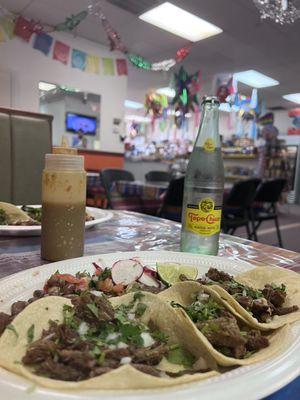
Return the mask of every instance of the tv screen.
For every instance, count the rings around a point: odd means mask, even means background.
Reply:
[[[67,112],[66,115],[66,130],[69,132],[77,133],[81,131],[86,135],[96,135],[97,127],[97,118],[95,117],[84,115],[73,113]]]

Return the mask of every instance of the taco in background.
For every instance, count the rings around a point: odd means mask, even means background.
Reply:
[[[53,296],[43,298],[32,303],[16,316],[12,323],[6,329],[0,339],[0,366],[25,377],[42,386],[57,389],[139,389],[165,387],[196,381],[218,374],[210,369],[216,367],[216,362],[204,345],[199,345],[197,337],[193,331],[188,330],[172,308],[152,294],[140,292],[113,299],[111,303],[103,296],[97,296],[87,292],[70,300],[65,298]]]
[[[236,311],[231,312],[226,302],[211,288],[197,282],[185,281],[174,285],[157,296],[161,299],[171,304],[175,309],[189,331],[193,329],[199,338],[199,342],[205,344],[206,348],[213,356],[219,365],[225,366],[244,365],[250,364],[264,360],[274,355],[288,343],[289,339],[289,330],[287,326],[270,333],[262,332],[257,329],[253,329]]]
[[[215,291],[237,312],[252,326],[263,330],[276,329],[286,324],[294,322],[300,319],[300,275],[292,271],[286,270],[281,268],[264,266],[266,267],[258,267],[234,277],[222,271],[212,268],[206,273],[205,278],[198,280],[203,284],[207,285]]]

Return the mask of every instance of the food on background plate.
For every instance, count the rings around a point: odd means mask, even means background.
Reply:
[[[187,329],[193,329],[197,334],[200,340],[203,342],[219,364],[224,366],[245,365],[264,360],[272,356],[276,353],[284,346],[288,339],[288,334],[289,330],[287,326],[276,331],[262,333],[259,329],[255,329],[236,312],[231,312],[226,302],[212,289],[197,282],[185,281],[174,285],[157,296],[172,305],[185,323]]]
[[[222,271],[212,268],[206,273],[205,277],[199,280],[202,284],[209,285],[215,291],[235,310],[246,320],[253,326],[262,329],[275,329],[283,325],[300,319],[300,275],[287,269],[267,267],[259,267],[238,275],[234,277]]]
[[[24,226],[39,225],[39,222],[38,222],[33,219],[25,212],[19,208],[12,204],[3,202],[0,202],[0,225],[15,225]]]
[[[204,379],[217,374],[215,360],[198,339],[194,332],[188,330],[172,308],[156,296],[150,293],[137,292],[108,300],[105,296],[97,296],[86,292],[71,299],[54,296],[42,298],[34,302],[24,309],[5,330],[0,339],[0,365],[5,368],[29,379],[39,385],[56,389],[137,389],[170,386]]]
[[[40,225],[41,223],[42,207],[36,207],[25,205],[24,204],[21,208],[9,203],[0,202],[0,225],[25,226],[31,226]],[[93,221],[95,218],[87,212],[85,214],[85,222]]]

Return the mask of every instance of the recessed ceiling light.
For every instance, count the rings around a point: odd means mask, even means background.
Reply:
[[[195,42],[223,32],[220,28],[176,6],[168,2],[166,2],[140,15],[139,18],[160,28],[191,41]]]
[[[291,94],[283,95],[282,97],[287,100],[295,103],[300,104],[300,93],[293,93],[295,94]]]
[[[39,82],[39,89],[45,91],[50,91],[56,89],[57,86],[54,84],[43,82]]]
[[[175,97],[175,90],[173,88],[167,87],[162,87],[164,88],[160,88],[156,90],[157,93],[165,95],[172,98]]]
[[[279,84],[279,82],[257,71],[253,70],[246,70],[248,71],[239,72],[234,74],[234,78],[238,81],[255,88],[261,88],[274,86]]]
[[[141,103],[129,100],[125,100],[124,102],[124,106],[127,108],[134,109],[140,109],[144,107],[145,106]]]

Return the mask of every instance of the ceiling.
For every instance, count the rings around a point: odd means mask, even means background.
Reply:
[[[250,69],[255,69],[279,81],[281,85],[258,90],[266,100],[267,106],[274,107],[281,106],[291,108],[293,104],[281,98],[282,94],[300,92],[300,20],[292,25],[282,26],[270,21],[261,22],[258,11],[251,0],[170,0],[175,4],[209,21],[223,29],[222,34],[194,43],[190,54],[183,64],[189,72],[202,71],[204,83],[202,93],[211,91],[211,84],[215,74],[235,72]],[[103,9],[111,23],[119,33],[123,41],[132,52],[137,53],[153,61],[158,61],[173,57],[177,49],[187,44],[185,40],[139,20],[137,16],[156,5],[163,2],[162,0],[108,0],[103,2]],[[18,12],[22,11],[24,15],[52,25],[62,22],[66,16],[83,10],[92,0],[0,0],[0,4],[12,11]],[[170,73],[162,73],[142,71],[130,66],[129,72],[128,97],[132,100],[143,100],[144,93],[149,89],[168,84],[170,77]],[[105,33],[96,17],[90,16],[77,29],[77,35],[96,42],[107,45],[107,39]]]

